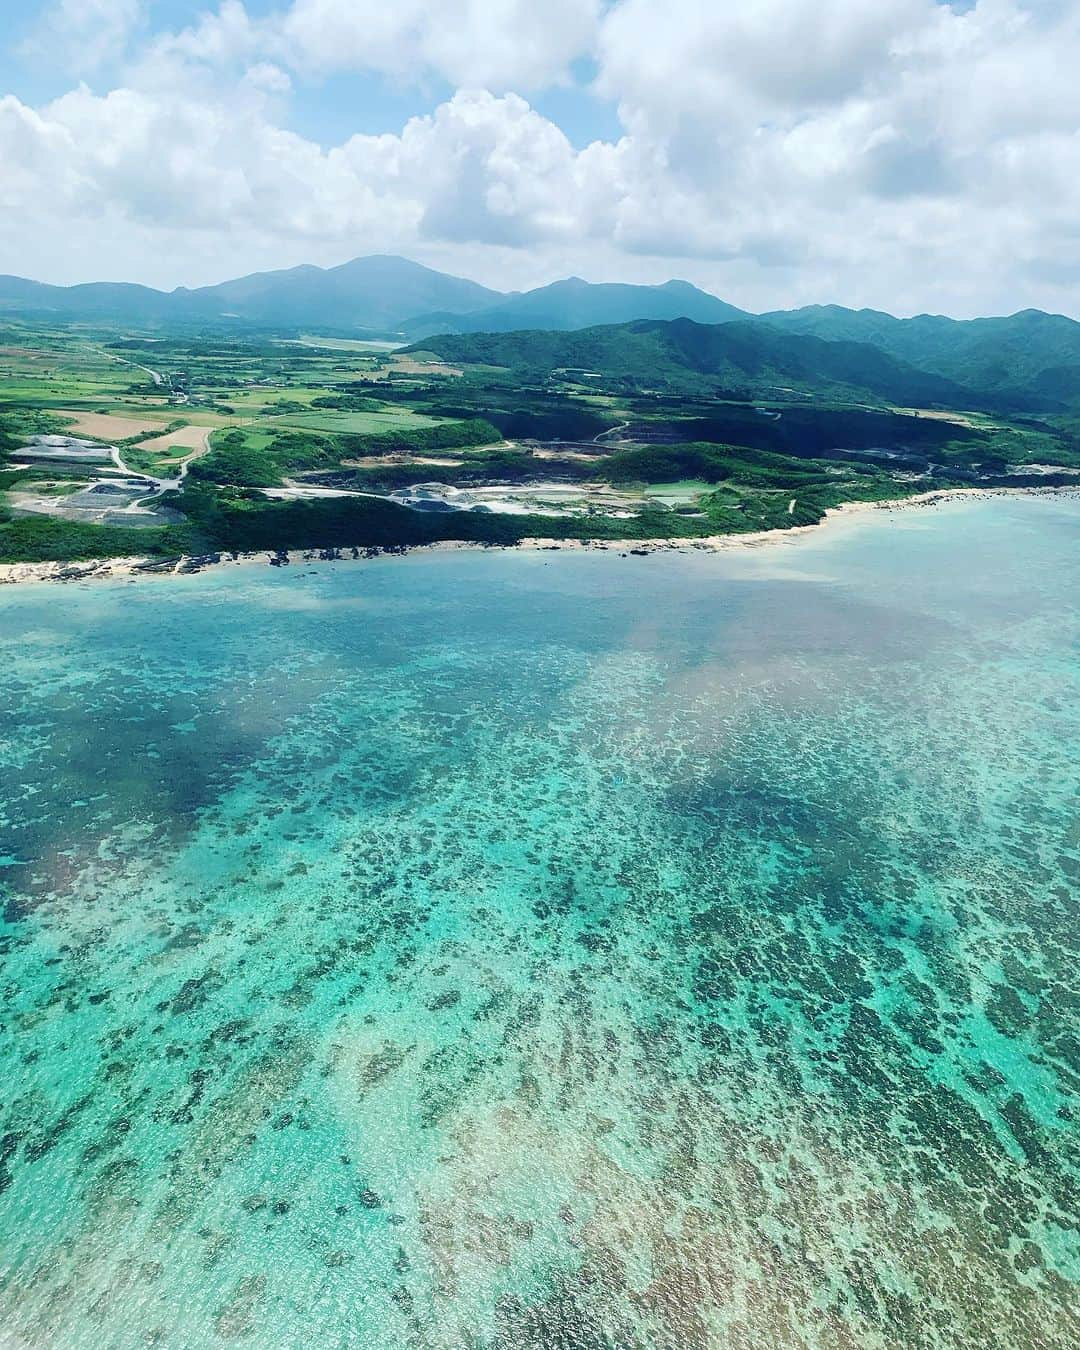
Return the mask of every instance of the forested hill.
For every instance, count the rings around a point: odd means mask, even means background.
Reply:
[[[762,397],[790,391],[908,405],[977,406],[979,397],[955,382],[920,370],[868,344],[824,339],[781,332],[769,325],[754,322],[707,325],[680,318],[673,321],[645,321],[566,332],[537,331],[448,335],[428,338],[410,350],[428,350],[451,364],[502,367],[533,380],[561,371],[598,375],[607,380],[623,380],[644,388],[692,393],[725,391]]]
[[[789,311],[778,311],[760,316],[761,320],[790,333],[819,337],[826,340],[868,343],[914,366],[987,393],[995,393],[1014,402],[1028,401],[1042,408],[1080,406],[1080,324],[1065,316],[1029,309],[1010,316],[964,320],[925,314],[905,320],[871,309],[854,310],[834,305],[817,305]]]

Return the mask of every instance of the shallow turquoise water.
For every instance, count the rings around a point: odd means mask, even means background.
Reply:
[[[4,1086],[0,1127],[0,1344],[30,1347],[204,1347],[242,1338],[259,1347],[1066,1346],[1075,1332],[1080,1253],[1077,1231],[1077,905],[1080,871],[1080,503],[1000,499],[866,520],[787,547],[724,556],[480,553],[289,569],[223,570],[173,581],[13,588],[0,592],[0,857]]]

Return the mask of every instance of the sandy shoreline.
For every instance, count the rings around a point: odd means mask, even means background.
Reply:
[[[838,521],[878,511],[903,511],[976,497],[1080,495],[1080,486],[1052,488],[949,488],[908,497],[877,502],[853,502],[828,510],[820,523],[751,533],[684,538],[593,540],[526,538],[515,544],[496,544],[468,541],[442,541],[429,544],[380,547],[352,547],[236,553],[226,552],[162,560],[149,557],[113,558],[80,562],[0,563],[0,585],[108,579],[138,579],[194,574],[210,568],[260,565],[281,567],[299,563],[357,561],[416,552],[472,551],[509,549],[610,551],[637,556],[659,551],[714,552],[794,543]]]

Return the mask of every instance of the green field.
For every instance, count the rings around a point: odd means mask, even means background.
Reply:
[[[672,504],[686,504],[694,502],[702,494],[709,491],[712,485],[702,480],[683,480],[676,482],[650,484],[647,493],[650,498]]]
[[[384,411],[335,412],[329,411],[317,411],[301,414],[286,414],[275,420],[280,426],[297,429],[365,435],[375,435],[391,431],[436,426],[447,420],[418,413],[406,408],[389,408]]]

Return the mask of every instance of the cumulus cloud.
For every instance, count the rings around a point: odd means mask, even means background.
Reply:
[[[119,60],[123,55],[131,38],[145,17],[145,0],[58,0],[47,8],[24,46],[24,52],[32,57],[62,66],[77,73],[87,73]]]
[[[317,69],[372,69],[415,80],[418,72],[432,71],[454,85],[483,85],[493,89],[538,88],[564,77],[573,59],[592,45],[601,8],[599,0],[472,0],[353,0],[297,0],[278,27],[281,38],[296,60]]]
[[[496,283],[589,269],[606,277],[687,274],[745,304],[764,307],[812,299],[969,312],[1034,303],[1080,311],[1080,85],[1071,75],[1080,60],[1080,5],[988,0],[956,8],[927,0],[635,0],[441,0],[403,0],[393,7],[360,0],[299,0],[267,16],[227,0],[187,30],[155,37],[129,65],[121,85],[106,94],[80,87],[43,108],[0,101],[0,200],[18,209],[0,237],[29,239],[37,202],[85,223],[108,219],[109,237],[162,238],[178,255],[200,260],[244,237],[261,260],[322,259],[377,249],[425,253]],[[415,82],[432,77],[460,87],[438,107],[386,136],[357,135],[328,150],[288,129],[290,89],[333,71],[379,72]],[[596,95],[617,104],[625,135],[579,149],[522,94],[564,79],[575,60],[587,53],[594,62]]]
[[[572,189],[577,156],[562,132],[518,96],[462,91],[431,115],[410,119],[400,135],[357,135],[330,152],[265,120],[260,90],[271,76],[260,66],[226,104],[173,92],[123,88],[98,97],[84,85],[37,112],[9,96],[0,102],[0,160],[10,171],[1,178],[6,206],[46,203],[48,210],[89,215],[114,202],[142,224],[199,229],[264,229],[300,237],[335,239],[377,231],[380,236],[517,243],[567,233],[580,223]]]
[[[755,0],[751,3],[714,4],[709,0],[624,0],[608,14],[600,39],[601,85],[636,111],[647,107],[657,117],[666,107],[678,119],[690,104],[698,108],[700,118],[758,116],[770,108],[803,110],[849,97],[864,89],[888,64],[898,44],[925,23],[937,8],[932,0],[830,0]]]
[[[218,9],[204,13],[192,27],[158,40],[157,53],[179,55],[220,65],[247,59],[258,50],[311,76],[343,71],[381,73],[407,85],[421,84],[436,79],[454,86],[482,86],[495,91],[540,89],[565,80],[575,59],[593,48],[604,0],[548,0],[541,6],[533,0],[394,0],[294,0],[288,8],[254,18],[241,0],[223,0]]]
[[[178,32],[159,35],[147,54],[148,65],[171,58],[181,62],[185,60],[211,67],[219,67],[254,58],[259,49],[266,44],[267,29],[257,20],[250,16],[242,0],[223,0],[216,11],[208,10],[201,13],[194,25]]]
[[[850,274],[840,290],[848,296],[862,268],[861,294],[918,280],[922,294],[963,292],[966,305],[1022,260],[1063,245],[1054,219],[1075,213],[1080,172],[1080,91],[1071,75],[1080,54],[1080,9],[992,0],[957,10],[928,0],[767,0],[720,6],[697,0],[625,0],[609,14],[600,39],[600,89],[615,99],[635,142],[664,160],[669,182],[683,202],[679,215],[685,240],[723,258],[736,251],[763,264],[796,265],[814,279]],[[642,238],[643,247],[657,248],[656,230]]]

